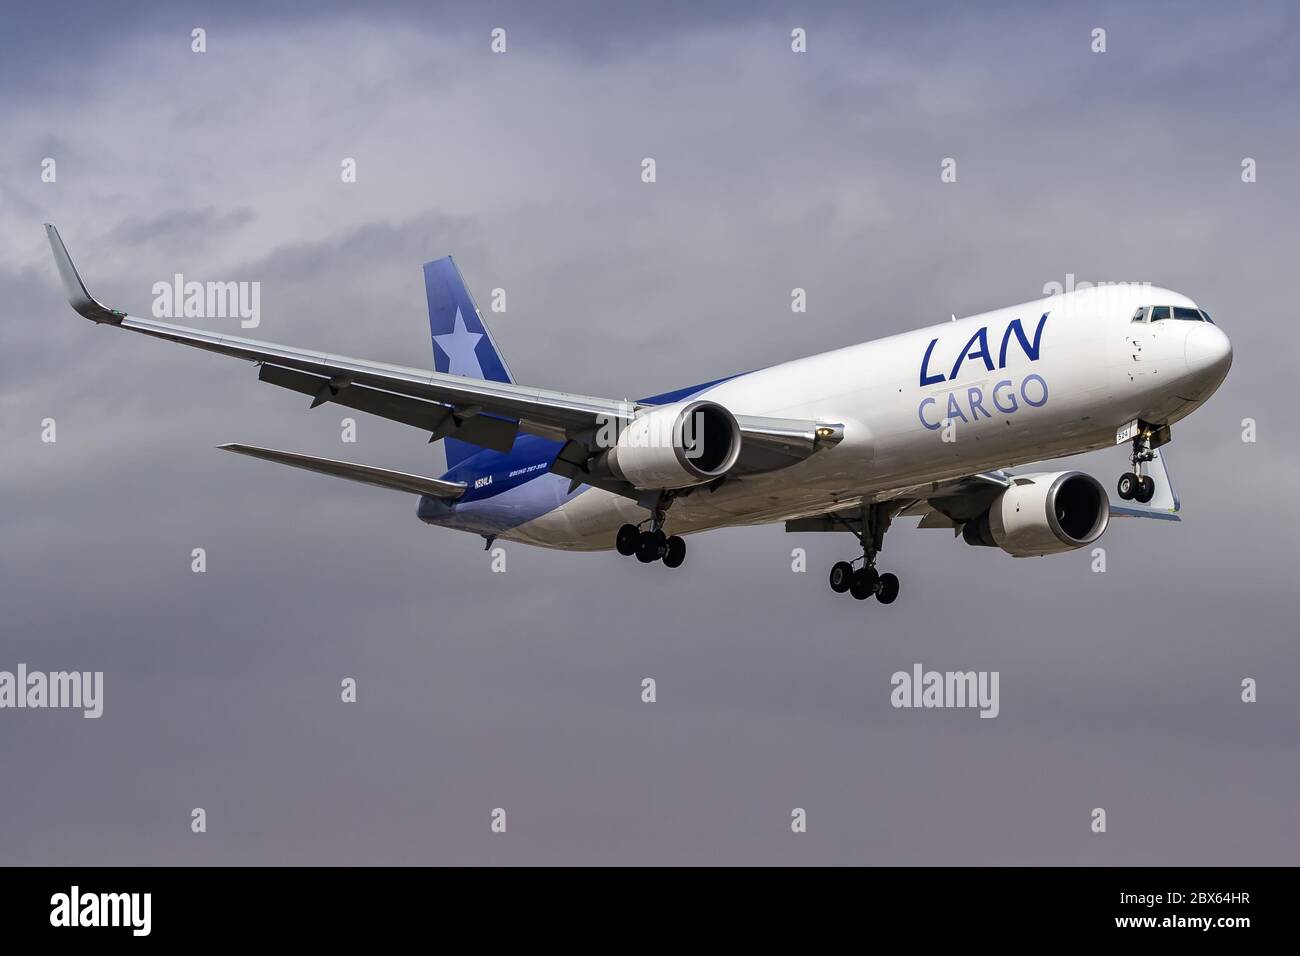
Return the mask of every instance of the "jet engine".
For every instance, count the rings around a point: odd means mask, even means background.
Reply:
[[[1016,475],[1013,484],[1000,494],[983,514],[966,523],[961,534],[969,545],[997,547],[1016,557],[1038,556],[1078,549],[1095,541],[1106,531],[1110,515],[1107,493],[1096,479],[1082,472],[1059,472]]]
[[[705,483],[724,475],[736,461],[741,449],[742,438],[740,428],[733,415],[723,406],[712,401],[694,400],[653,407],[623,426],[614,445],[598,460],[597,468],[640,489],[676,489]]]

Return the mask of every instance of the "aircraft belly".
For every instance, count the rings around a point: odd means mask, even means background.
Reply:
[[[703,485],[675,499],[667,514],[666,529],[669,534],[687,534],[721,527],[778,521],[788,516],[837,506],[842,500],[820,480],[800,481],[791,476],[780,479],[775,476],[725,483],[712,493]],[[591,488],[555,509],[505,532],[500,537],[533,545],[568,550],[607,550],[613,548],[615,532],[624,523],[638,524],[649,517],[649,512],[628,498]]]

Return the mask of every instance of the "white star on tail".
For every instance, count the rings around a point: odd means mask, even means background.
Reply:
[[[476,354],[477,343],[483,338],[482,334],[469,332],[466,327],[461,312],[458,306],[452,332],[444,335],[436,335],[432,338],[437,345],[449,358],[448,374],[483,379],[483,372]]]

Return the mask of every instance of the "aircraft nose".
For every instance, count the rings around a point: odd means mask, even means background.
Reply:
[[[1207,394],[1217,388],[1226,376],[1232,361],[1232,349],[1230,341],[1220,328],[1208,323],[1188,323],[1185,344],[1185,360],[1189,376],[1199,393]]]

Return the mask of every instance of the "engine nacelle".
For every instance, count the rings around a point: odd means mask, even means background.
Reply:
[[[701,484],[723,476],[734,464],[741,450],[741,431],[733,415],[723,406],[711,401],[695,400],[660,406],[645,411],[623,427],[614,446],[600,458],[599,468],[639,489],[676,489]]]
[[[1059,472],[1017,475],[1012,486],[1003,491],[986,512],[964,525],[963,539],[970,545],[998,547],[1015,557],[1037,556],[1073,550],[1095,542],[1105,532],[1110,516],[1108,496],[1096,478],[1081,472]]]

